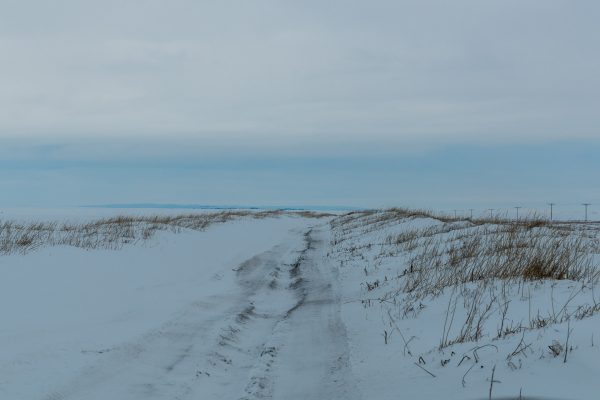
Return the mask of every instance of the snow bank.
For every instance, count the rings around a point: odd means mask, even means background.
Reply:
[[[517,255],[524,256],[535,235],[555,235],[544,230],[556,229],[557,235],[567,241],[574,237],[583,238],[590,275],[580,280],[552,279],[494,278],[494,265],[490,265],[486,276],[475,276],[473,282],[452,284],[446,269],[454,268],[457,274],[461,266],[481,265],[472,260],[453,266],[452,254],[463,243],[474,237],[483,238],[483,231],[470,221],[442,221],[435,218],[408,216],[391,211],[340,217],[332,222],[332,247],[329,258],[339,268],[343,291],[342,316],[347,328],[351,351],[352,368],[360,383],[361,390],[371,398],[384,399],[467,399],[488,398],[493,373],[492,398],[519,398],[520,393],[525,397],[561,399],[592,399],[600,392],[600,381],[594,377],[600,375],[600,308],[597,297],[598,231],[596,226],[525,227],[523,249],[514,249]],[[499,249],[476,255],[483,266],[495,259]],[[435,282],[439,286],[409,284],[418,273],[423,282]],[[482,224],[481,228],[495,228],[493,224]],[[498,257],[498,269],[503,261]]]

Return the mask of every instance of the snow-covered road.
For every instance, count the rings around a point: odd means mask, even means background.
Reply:
[[[325,257],[324,247],[328,242],[329,231],[321,227],[314,227],[305,233],[305,246],[292,268],[285,272],[293,280],[285,286],[287,291],[293,290],[296,303],[284,313],[276,317],[276,322],[266,342],[256,373],[251,374],[250,384],[247,388],[247,399],[271,398],[280,399],[344,399],[351,400],[360,398],[350,367],[348,341],[346,330],[340,315],[340,297],[336,269],[331,268]],[[267,302],[277,300],[271,297]]]
[[[1,267],[7,278],[4,282],[4,301],[12,295],[27,300],[11,312],[6,302],[2,307],[9,322],[0,333],[2,348],[0,398],[59,400],[68,399],[286,399],[360,399],[350,368],[346,331],[340,316],[340,297],[336,272],[326,261],[325,253],[329,230],[325,221],[285,218],[273,220],[235,222],[209,228],[207,232],[162,236],[148,247],[124,249],[118,252],[98,251],[90,252],[69,248],[50,249],[27,255],[6,257]],[[29,297],[14,291],[19,287],[29,286]]]

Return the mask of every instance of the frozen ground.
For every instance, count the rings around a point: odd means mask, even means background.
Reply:
[[[594,284],[597,242],[597,227],[575,228],[562,235],[569,240],[585,236],[585,257],[569,260],[585,269],[586,274],[529,280],[478,276],[464,283],[454,271],[449,280],[444,269],[467,238],[492,232],[494,224],[473,225],[467,221],[447,221],[399,212],[378,212],[319,218],[286,214],[257,219],[243,216],[199,230],[158,231],[146,240],[132,240],[115,250],[89,249],[58,245],[0,255],[0,399],[400,399],[488,399],[493,374],[492,398],[521,398],[594,399],[600,391],[600,329]],[[552,235],[549,227],[535,226],[522,233],[539,232],[539,236],[515,236],[517,241]],[[473,265],[452,261],[454,269]]]

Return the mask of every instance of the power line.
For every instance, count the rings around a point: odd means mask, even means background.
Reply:
[[[513,208],[517,209],[516,210],[516,219],[519,220],[519,209],[523,208],[520,206],[518,206]]]
[[[585,220],[587,223],[588,219],[588,207],[592,204],[590,203],[582,203],[582,204],[585,208]]]

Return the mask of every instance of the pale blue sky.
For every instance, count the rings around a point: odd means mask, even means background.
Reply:
[[[545,204],[548,200],[576,205],[583,201],[600,202],[600,192],[593,181],[599,169],[600,43],[600,3],[589,0],[479,1],[475,0],[277,1],[108,0],[101,2],[66,0],[49,1],[5,0],[0,15],[0,206],[51,206],[135,202],[258,204],[337,204],[363,206],[408,205],[443,209]]]

